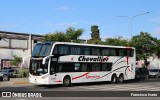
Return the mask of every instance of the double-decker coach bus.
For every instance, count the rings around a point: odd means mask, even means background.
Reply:
[[[34,47],[30,61],[29,74],[29,81],[30,83],[41,84],[61,84],[64,86],[71,86],[72,83],[96,82],[105,81],[109,81],[112,83],[121,83],[125,80],[135,79],[135,67],[136,59],[135,48],[131,47],[113,46],[100,45],[86,44],[71,43],[63,42],[57,42],[49,43],[45,42],[47,43],[37,43]]]

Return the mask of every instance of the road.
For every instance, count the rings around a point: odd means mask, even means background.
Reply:
[[[6,87],[0,87],[0,91],[17,91],[21,92],[21,91],[25,92],[30,92],[35,91],[39,93],[39,92],[53,98],[53,97],[59,100],[63,99],[68,100],[76,99],[79,100],[98,100],[96,99],[106,100],[107,97],[107,100],[114,100],[118,99],[121,100],[121,98],[123,98],[122,100],[127,100],[127,98],[130,98],[132,100],[136,100],[138,98],[143,99],[141,98],[145,98],[145,100],[150,100],[148,99],[152,97],[128,97],[132,94],[130,93],[137,93],[137,90],[139,94],[148,93],[149,90],[150,95],[151,93],[156,94],[156,92],[158,96],[160,95],[160,79],[147,79],[149,80],[139,81],[126,81],[125,83],[121,84],[112,84],[104,82],[98,83],[77,84],[75,84],[71,87],[63,87],[60,85],[53,85],[49,86],[39,85],[28,84],[22,85],[14,85]],[[35,99],[31,98],[26,98],[23,100],[44,100],[44,98],[39,98]],[[12,100],[19,99],[19,98],[4,98],[1,100]],[[160,98],[158,97],[154,97],[154,100],[157,99],[157,100],[160,99]],[[105,95],[103,95],[104,93],[108,95],[108,97]],[[47,100],[51,99],[51,100],[53,99],[49,98]],[[55,94],[57,95],[52,95]],[[99,97],[101,98],[98,98]],[[89,99],[86,99],[87,98]]]

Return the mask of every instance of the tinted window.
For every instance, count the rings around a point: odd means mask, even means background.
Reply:
[[[98,48],[94,48],[93,46],[92,51],[92,55],[100,55],[100,49]]]
[[[32,56],[48,56],[50,53],[52,46],[51,44],[36,44],[34,47],[32,54]]]
[[[86,72],[90,70],[87,70],[87,64],[81,64],[81,70],[82,72]]]
[[[105,56],[109,56],[110,54],[110,53],[109,49],[105,48],[107,49],[102,49],[102,55]]]
[[[110,49],[110,55],[112,56],[116,56],[116,49]]]
[[[119,56],[125,56],[125,50],[123,49],[119,49]]]
[[[112,67],[112,63],[106,63],[102,64],[102,71],[111,71]]]
[[[100,71],[100,64],[92,64],[92,71]]]
[[[81,66],[81,71],[84,72],[90,72],[92,69],[90,65],[91,64],[82,63]]]
[[[71,53],[69,54],[74,55],[80,55],[81,53],[81,48],[80,47],[76,47],[75,45],[75,47],[71,46]]]
[[[80,63],[75,63],[74,66],[74,70],[76,71],[80,71]]]
[[[132,57],[133,57],[134,51],[132,48],[131,50],[127,50],[127,56]]]
[[[84,48],[84,53],[83,51],[84,55],[90,55],[90,48],[88,47],[81,47]]]
[[[68,51],[69,53],[69,49],[68,46],[62,45],[60,47],[59,45],[58,53],[60,54],[69,54]]]
[[[64,55],[65,54],[69,54],[69,47],[66,45],[56,45],[53,51],[53,54],[60,54]]]
[[[74,72],[75,71],[74,67],[74,63],[63,63],[59,64],[58,68],[59,66],[58,71],[61,72]]]

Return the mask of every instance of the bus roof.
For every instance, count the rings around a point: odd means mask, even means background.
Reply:
[[[75,45],[86,46],[90,46],[103,47],[117,48],[123,48],[132,49],[136,49],[133,47],[121,46],[117,46],[105,45],[91,44],[75,43],[71,42],[43,42],[42,44],[49,44],[47,43],[54,44],[64,44]],[[42,43],[38,43],[40,44]]]

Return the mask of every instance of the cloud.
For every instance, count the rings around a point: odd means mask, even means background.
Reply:
[[[17,25],[15,24],[9,23],[5,23],[7,24],[1,24],[0,26],[3,27],[17,27]]]
[[[64,6],[59,6],[61,7],[57,7],[56,10],[73,10],[75,8]]]
[[[73,26],[78,25],[78,22],[64,22],[56,23],[48,22],[41,25],[48,26],[61,27],[69,27]]]
[[[153,29],[153,34],[160,35],[160,26]]]
[[[155,23],[160,23],[160,17],[155,17],[157,18],[152,18],[148,20]]]

